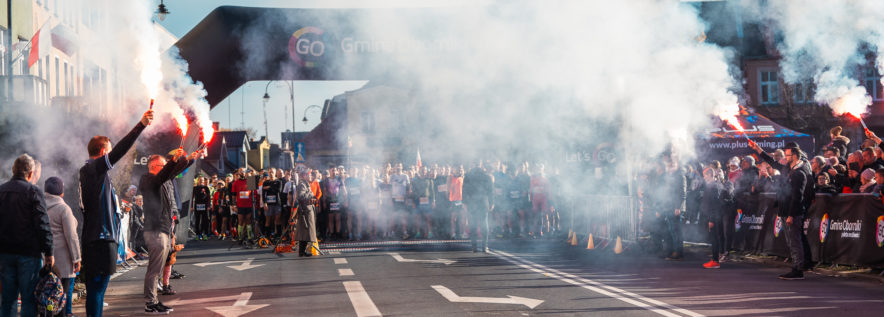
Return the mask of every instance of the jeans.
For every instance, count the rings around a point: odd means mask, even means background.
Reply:
[[[67,314],[72,314],[72,296],[75,284],[75,278],[61,278],[62,283],[65,294],[64,313]]]
[[[802,216],[795,216],[791,225],[786,224],[785,216],[782,220],[784,227],[785,236],[787,245],[790,251],[790,256],[793,262],[793,270],[800,271],[804,271],[806,263],[805,252],[806,238],[803,231],[804,220]]]
[[[486,210],[470,210],[469,214],[469,218],[470,236],[472,248],[475,250],[477,249],[477,238],[479,230],[481,227],[482,236],[482,240],[481,247],[479,247],[479,250],[484,250],[487,246],[489,234],[488,213]]]
[[[665,246],[667,253],[676,253],[680,256],[683,255],[683,234],[681,228],[681,220],[680,216],[676,216],[673,214],[669,214],[665,216],[665,222],[668,236],[666,238],[668,245]],[[669,213],[673,213],[673,211],[669,211]]]
[[[42,259],[37,257],[31,257],[22,255],[6,254],[0,254],[0,279],[2,279],[2,297],[0,297],[0,317],[9,317],[16,316],[18,308],[17,300],[20,294],[22,303],[21,314],[22,317],[30,317],[36,315],[36,303],[34,291],[39,280],[39,272],[42,266]]]
[[[87,280],[86,281],[86,292],[87,292],[85,305],[87,314],[90,317],[101,317],[103,312],[104,296],[110,280],[110,275],[99,275]]]

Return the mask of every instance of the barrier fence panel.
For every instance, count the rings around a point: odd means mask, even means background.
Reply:
[[[607,239],[615,239],[619,236],[624,241],[635,241],[638,233],[638,220],[635,199],[629,196],[601,195],[589,195],[574,198],[571,202],[571,229],[585,240],[591,233],[594,238]]]
[[[817,194],[814,201],[806,215],[804,226],[813,260],[824,263],[877,267],[884,267],[884,204],[881,197],[871,194],[842,194],[834,196],[826,194]],[[777,216],[778,207],[775,193],[763,193],[746,199],[738,210],[735,225],[735,247],[745,251],[787,257],[789,253],[785,241],[783,231],[784,219]]]

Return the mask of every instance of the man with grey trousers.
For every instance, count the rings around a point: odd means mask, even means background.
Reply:
[[[144,284],[144,293],[146,302],[145,313],[152,314],[168,314],[173,308],[164,305],[157,299],[157,281],[162,272],[171,247],[170,237],[172,233],[173,221],[173,214],[178,212],[172,180],[192,163],[198,152],[192,153],[190,157],[185,157],[184,149],[177,149],[171,162],[167,162],[163,156],[153,154],[148,160],[148,169],[149,173],[142,176],[138,187],[141,188],[144,201],[144,239],[148,249],[149,259]]]

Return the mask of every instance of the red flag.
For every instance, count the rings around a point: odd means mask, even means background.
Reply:
[[[422,162],[420,154],[419,149],[417,151],[416,160],[416,164],[418,168],[418,169],[422,168]]]
[[[29,67],[30,67],[39,60],[40,57],[49,54],[49,50],[51,46],[51,31],[40,28],[34,35],[30,41],[31,43],[30,54],[29,52],[28,63]]]

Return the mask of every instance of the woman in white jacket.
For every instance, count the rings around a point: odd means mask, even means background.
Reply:
[[[64,316],[72,316],[71,309],[71,300],[76,274],[80,269],[81,260],[80,255],[80,245],[77,230],[77,221],[73,214],[71,208],[63,201],[64,187],[62,180],[57,177],[51,177],[45,181],[44,190],[46,194],[45,199],[49,221],[53,237],[53,255],[55,259],[53,270],[61,280],[66,294]]]

